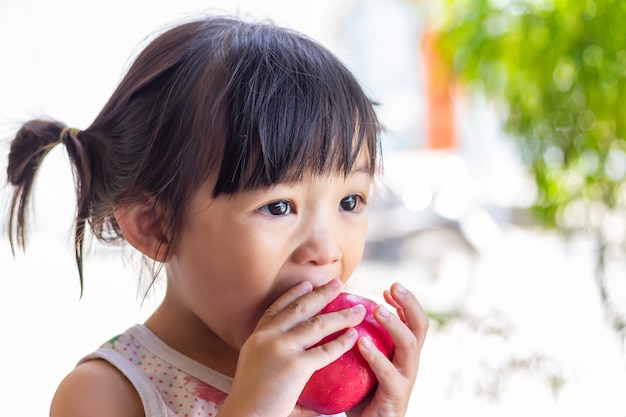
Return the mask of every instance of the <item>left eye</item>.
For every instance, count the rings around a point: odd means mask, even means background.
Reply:
[[[340,201],[340,208],[345,211],[356,211],[359,206],[362,198],[356,195],[351,195],[344,198]]]

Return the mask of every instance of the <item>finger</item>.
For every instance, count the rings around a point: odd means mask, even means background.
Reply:
[[[305,354],[312,364],[315,364],[315,369],[319,369],[338,359],[339,357],[351,349],[356,344],[358,337],[357,329],[350,328],[336,338],[328,342],[318,345],[307,350]]]
[[[395,308],[397,309],[401,309],[402,307],[398,303],[393,297],[391,294],[390,290],[384,290],[384,293],[383,293],[385,301]]]
[[[274,303],[268,308],[269,312],[266,312],[267,317],[271,318],[272,323],[279,329],[283,331],[289,330],[300,323],[309,319],[316,314],[333,299],[338,295],[343,286],[340,280],[334,279],[314,290],[305,291],[300,296],[294,297],[290,296],[283,298],[282,296],[279,303]],[[296,289],[293,293],[297,293]]]
[[[397,305],[399,306],[398,313],[402,319],[415,336],[418,344],[418,349],[421,350],[426,336],[429,325],[429,320],[425,312],[415,296],[400,284],[398,283],[394,283],[389,294]]]
[[[391,387],[395,386],[395,381],[399,376],[398,371],[392,363],[380,350],[375,347],[370,339],[366,337],[362,337],[358,341],[357,345],[360,353],[367,362],[374,373],[379,383],[379,390],[388,391]]]
[[[386,302],[396,309],[398,315],[403,322],[406,323],[407,321],[406,317],[404,313],[401,305],[394,299],[389,290],[385,290],[383,294]]]
[[[274,318],[289,305],[304,295],[312,291],[313,288],[311,283],[307,281],[304,281],[291,288],[277,299],[268,307],[263,316],[258,323],[257,328],[261,327],[266,323],[270,321]]]
[[[424,311],[414,295],[396,282],[386,296],[392,305],[396,306],[400,319],[386,312],[382,305],[375,308],[375,318],[381,325],[387,329],[394,341],[395,347],[393,362],[397,367],[401,374],[407,377],[414,378],[417,373],[421,351],[428,328],[428,319]]]
[[[305,348],[309,348],[323,340],[325,338],[345,329],[356,326],[362,322],[366,315],[366,310],[364,306],[359,304],[346,309],[320,315],[316,315],[298,325],[291,331],[289,336],[303,344]]]
[[[402,321],[388,310],[382,305],[378,305],[374,310],[374,316],[377,322],[383,326],[388,332],[394,343],[394,348],[393,363],[397,368],[401,374],[407,377],[412,377],[417,374],[419,357],[421,348],[418,343],[417,338],[411,329]]]

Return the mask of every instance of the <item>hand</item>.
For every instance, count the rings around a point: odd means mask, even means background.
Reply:
[[[331,363],[355,345],[358,333],[352,327],[360,323],[365,317],[365,310],[362,306],[317,316],[316,315],[323,307],[338,295],[342,288],[342,283],[336,279],[317,289],[313,290],[310,283],[304,282],[290,289],[270,306],[262,317],[254,331],[241,348],[231,392],[221,407],[218,416],[277,417],[309,417],[317,414],[296,404],[305,384],[316,370]],[[346,328],[350,329],[336,339],[320,346],[312,347],[326,336]]]
[[[378,380],[378,386],[374,394],[347,414],[351,416],[372,417],[376,416],[395,417],[405,416],[411,393],[418,371],[420,354],[429,325],[428,318],[413,294],[397,283],[384,292],[384,299],[397,310],[398,318],[380,305],[376,307],[374,314],[377,321],[388,330],[395,344],[393,359],[389,360],[365,338],[361,338],[358,343],[359,350],[374,372]]]

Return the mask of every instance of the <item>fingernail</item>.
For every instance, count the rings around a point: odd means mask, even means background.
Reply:
[[[345,335],[347,337],[350,339],[356,339],[358,335],[358,331],[354,328],[348,328],[350,329],[346,330]]]
[[[311,283],[307,281],[300,282],[297,286],[300,293],[303,294],[310,292],[312,288],[312,284]]]
[[[381,317],[385,319],[389,318],[391,314],[383,305],[379,305],[379,307],[378,312]]]
[[[328,286],[333,289],[337,289],[342,287],[342,282],[337,279],[333,279],[327,283]]]
[[[399,283],[397,283],[396,288],[396,292],[400,295],[406,295],[408,292],[408,290],[403,286]]]
[[[364,311],[365,309],[365,307],[363,305],[359,304],[352,307],[350,308],[351,312],[356,313],[360,313]]]
[[[359,343],[364,350],[371,350],[373,345],[370,339],[366,337],[364,337],[359,340]]]

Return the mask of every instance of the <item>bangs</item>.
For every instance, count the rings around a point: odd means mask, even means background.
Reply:
[[[213,195],[263,188],[280,183],[296,182],[306,175],[346,174],[350,172],[360,154],[366,151],[369,171],[374,174],[379,150],[379,125],[371,103],[353,76],[331,53],[308,38],[290,33],[277,33],[267,26],[256,26],[240,37],[230,56],[240,58],[227,61],[228,83],[223,102],[227,109],[226,132],[223,145],[224,155]]]

